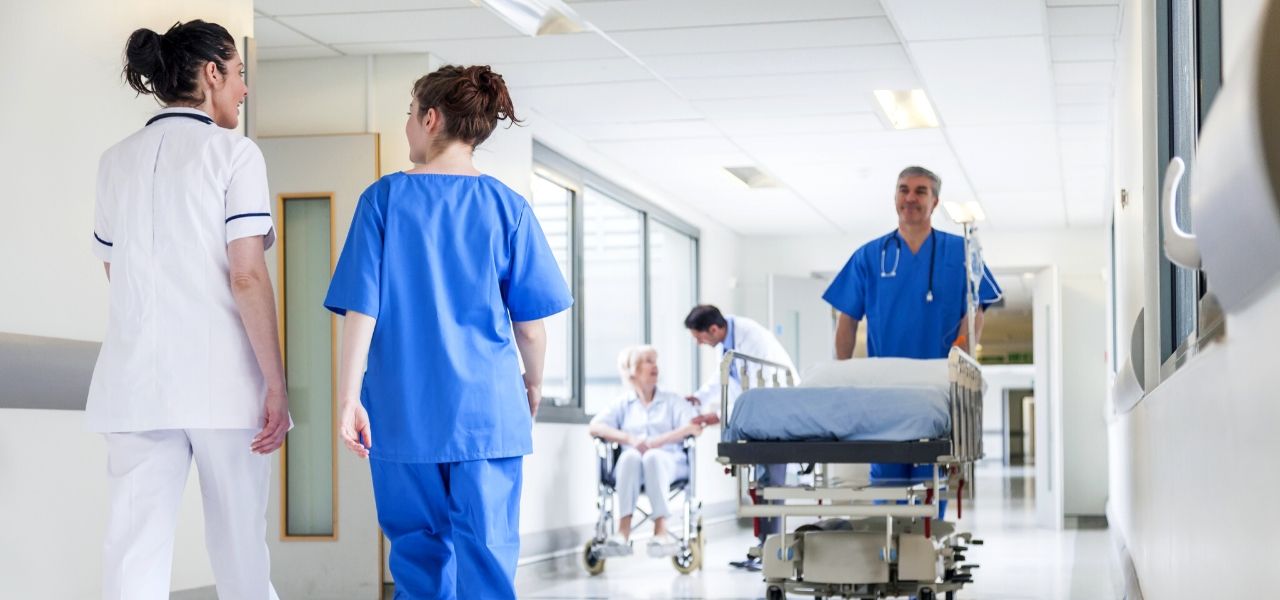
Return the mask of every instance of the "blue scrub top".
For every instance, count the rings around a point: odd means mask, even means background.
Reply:
[[[362,193],[324,304],[340,316],[350,310],[377,318],[360,398],[370,417],[373,440],[370,458],[402,462],[441,463],[520,456],[532,452],[531,420],[511,323],[546,318],[570,307],[573,300],[532,209],[522,197],[492,177],[395,173],[381,178]]]
[[[959,333],[960,320],[966,315],[964,238],[935,229],[914,255],[897,230],[867,243],[856,251],[823,295],[823,299],[841,312],[854,319],[867,318],[868,356],[926,359],[946,358]],[[984,276],[978,295],[982,310],[1000,296],[1000,289],[984,264]],[[927,301],[931,255],[933,264],[933,301]]]

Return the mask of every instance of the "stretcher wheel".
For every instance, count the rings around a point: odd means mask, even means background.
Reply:
[[[785,600],[785,592],[780,586],[769,586],[766,591],[766,600]]]
[[[928,588],[924,588],[919,591],[918,596],[919,600],[936,600],[936,595],[933,590]]]
[[[684,550],[672,557],[672,562],[677,571],[682,574],[689,574],[696,570],[700,569],[702,565],[703,546],[701,535],[699,535],[691,540],[687,550]]]
[[[605,559],[595,555],[595,549],[598,543],[595,539],[586,541],[583,553],[583,563],[584,567],[590,575],[598,575],[604,571],[605,565]]]

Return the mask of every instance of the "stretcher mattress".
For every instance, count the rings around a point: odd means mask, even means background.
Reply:
[[[885,386],[776,388],[760,388],[749,390],[738,397],[731,411],[722,441],[909,441],[947,437],[950,431],[949,398],[946,386],[933,385],[915,386]]]

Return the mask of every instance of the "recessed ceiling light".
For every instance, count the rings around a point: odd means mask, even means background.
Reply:
[[[586,25],[578,15],[561,0],[471,0],[474,4],[488,9],[504,20],[522,34],[529,36],[551,35],[582,32],[586,30]]]
[[[961,202],[943,202],[944,209],[950,218],[957,223],[972,223],[986,220],[985,212],[980,203],[975,200]]]
[[[923,90],[919,89],[911,90],[875,90],[874,95],[884,115],[895,129],[934,128],[939,127],[939,122],[928,98]]]
[[[723,168],[734,180],[751,189],[770,188],[779,186],[779,182],[768,175],[758,168],[753,166],[733,166]]]

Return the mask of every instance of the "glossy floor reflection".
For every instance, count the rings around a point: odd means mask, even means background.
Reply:
[[[978,468],[978,496],[972,507],[967,505],[962,525],[987,543],[969,550],[970,559],[982,565],[976,572],[976,582],[958,594],[959,598],[981,600],[1106,600],[1118,598],[1108,532],[1103,529],[1053,531],[1036,527],[1033,500],[1034,483],[1028,469],[986,465]],[[732,569],[727,562],[739,559],[752,540],[749,531],[718,527],[719,535],[709,538],[704,571],[686,576],[677,575],[669,560],[650,559],[642,555],[609,561],[604,574],[591,578],[578,563],[575,555],[521,567],[516,587],[522,600],[679,598],[684,599],[761,599],[765,590],[759,575]]]

